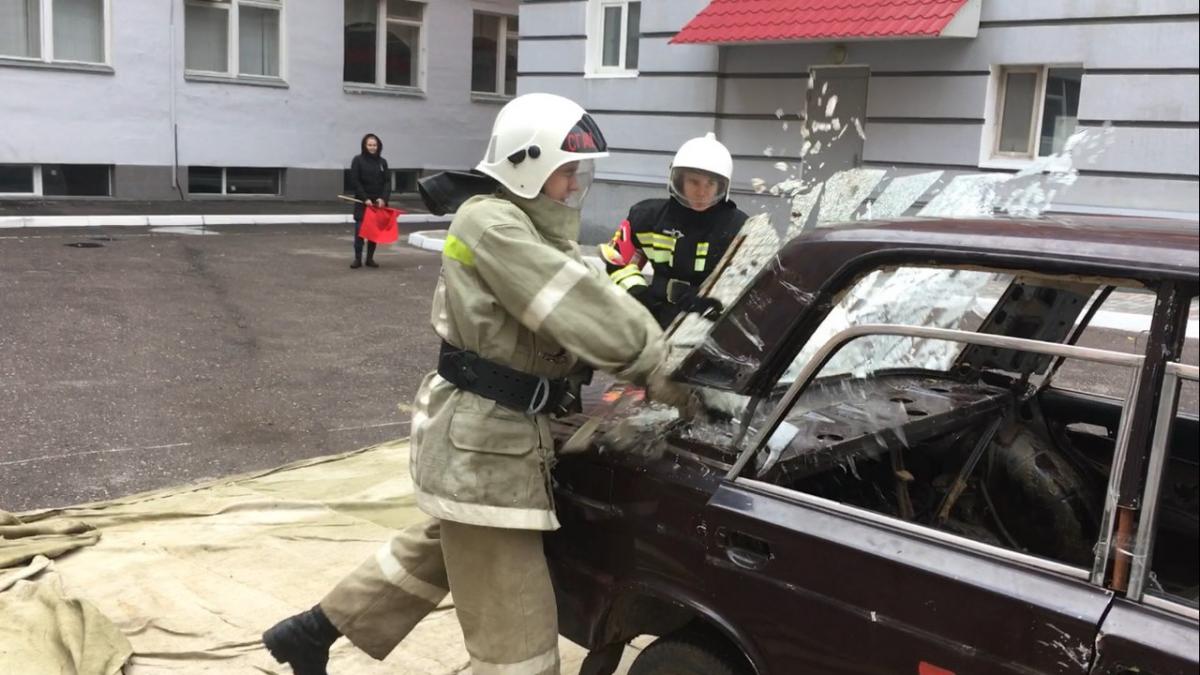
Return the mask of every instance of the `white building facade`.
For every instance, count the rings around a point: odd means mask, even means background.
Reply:
[[[1073,131],[1093,127],[1104,132],[1103,149],[1077,160],[1078,181],[1055,198],[1054,211],[1195,218],[1200,200],[1200,4],[1194,0],[1098,0],[1094,2],[1047,2],[1039,0],[933,0],[928,4],[957,5],[957,12],[939,36],[774,39],[763,42],[701,30],[699,44],[685,27],[712,3],[737,11],[733,0],[526,0],[521,4],[520,92],[548,91],[574,98],[595,114],[613,153],[600,167],[586,215],[585,239],[595,242],[609,235],[631,204],[642,198],[665,195],[665,175],[672,154],[684,140],[713,131],[735,154],[735,199],[749,212],[780,208],[780,200],[763,199],[751,189],[753,178],[770,185],[791,176],[812,176],[854,166],[887,168],[898,174],[944,170],[947,179],[964,173],[1014,172],[1058,151]],[[833,118],[857,126],[824,152],[811,153],[811,144]],[[836,110],[826,110],[836,94]]]
[[[399,191],[411,191],[418,172],[472,166],[483,151],[495,113],[516,92],[518,5],[514,0],[0,0],[0,211],[7,202],[47,203],[82,198],[123,203],[150,202],[150,209],[169,212],[170,204],[198,200],[332,200],[343,188],[343,173],[367,131],[380,135]]]

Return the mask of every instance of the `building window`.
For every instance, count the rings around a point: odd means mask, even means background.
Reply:
[[[87,63],[107,63],[106,37],[108,33],[109,0],[0,0],[0,57],[9,57],[33,59],[48,62]]]
[[[640,18],[641,2],[629,0],[590,0],[588,12],[588,73],[595,75],[636,75],[639,58]]]
[[[281,28],[282,0],[187,0],[185,7],[185,68],[188,72],[232,76],[268,77],[275,78],[281,77]]]
[[[516,96],[516,86],[518,42],[518,18],[514,16],[491,15],[475,12],[472,48],[472,73],[471,92]]]
[[[405,0],[345,0],[344,49],[344,81],[350,83],[419,89],[423,87],[424,49],[423,33],[424,3]]]
[[[0,195],[10,196],[89,197],[104,197],[111,196],[111,166],[106,165],[48,164],[46,165],[0,165]]]
[[[273,168],[215,167],[207,167],[193,166],[188,168],[188,193],[194,195],[279,195],[282,182],[282,170]]]
[[[1082,75],[1082,68],[1071,67],[1022,66],[1002,68],[999,73],[994,146],[992,156],[1000,158],[1032,159],[1060,153],[1064,149],[1066,141],[1076,130]]]

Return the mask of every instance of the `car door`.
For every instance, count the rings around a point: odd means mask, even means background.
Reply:
[[[922,675],[1016,673],[1086,673],[1092,656],[1095,631],[1111,598],[1109,593],[1086,583],[1086,570],[1066,568],[935,532],[899,523],[826,500],[739,477],[721,485],[704,514],[710,537],[706,558],[717,603],[753,641],[760,674],[912,673]]]
[[[863,448],[876,442],[887,450],[874,453],[872,466],[852,461],[822,471],[843,472],[839,484],[857,486],[869,470],[899,476],[913,473],[882,458],[889,454],[921,459],[918,433],[933,417],[964,421],[964,404],[973,394],[991,395],[985,382],[961,386],[953,376],[897,376],[896,382],[917,383],[907,392],[912,399],[946,393],[956,401],[947,412],[927,414],[885,382],[875,387],[886,396],[876,405],[861,398],[864,389],[849,389],[835,378],[827,388],[833,396],[800,398],[828,355],[823,346],[797,376],[784,399],[761,424],[762,429],[706,506],[704,518],[708,536],[705,557],[718,606],[749,636],[760,673],[914,673],[919,675],[1038,673],[1088,673],[1094,661],[1097,630],[1113,600],[1112,592],[1090,582],[1091,557],[1072,563],[1043,554],[1034,555],[966,531],[935,526],[839,498],[836,492],[806,490],[796,476],[821,457],[817,439],[831,438],[834,445],[852,441],[843,430],[820,435],[812,429],[791,433],[782,454],[794,453],[792,468],[769,478],[763,468],[782,452],[769,446],[787,423],[823,425],[840,414],[864,422]],[[848,331],[845,339],[903,336],[982,341],[1139,369],[1143,357],[997,336],[980,337],[960,331],[899,326],[874,326],[868,331]],[[903,407],[895,423],[871,412],[886,410],[889,402]],[[980,433],[978,444],[992,452],[991,436]],[[1005,405],[1003,415],[1024,415]],[[965,433],[977,433],[975,422]],[[935,486],[929,492],[949,493]]]

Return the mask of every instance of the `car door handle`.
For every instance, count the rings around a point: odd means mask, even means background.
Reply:
[[[734,564],[740,567],[751,570],[759,570],[766,566],[770,559],[770,555],[759,553],[745,549],[734,547],[726,549],[726,557]]]
[[[725,548],[726,557],[734,564],[745,569],[758,570],[766,566],[773,557],[770,544],[764,540],[738,531],[728,531],[721,528],[718,534],[719,545]]]

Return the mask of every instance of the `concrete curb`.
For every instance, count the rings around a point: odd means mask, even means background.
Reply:
[[[0,216],[0,229],[33,228],[111,227],[184,227],[235,225],[324,224],[349,224],[353,222],[352,214],[327,214],[288,214],[202,215],[126,215],[104,216]],[[404,214],[399,217],[400,224],[437,223],[450,223],[451,216],[435,216],[431,214]]]

